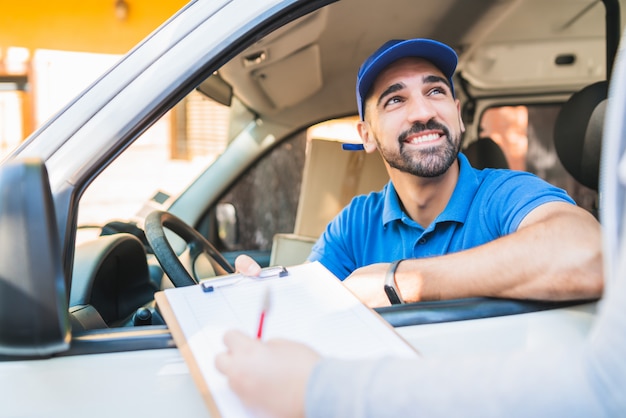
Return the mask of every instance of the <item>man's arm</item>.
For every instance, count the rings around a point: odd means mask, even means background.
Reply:
[[[402,297],[408,302],[475,297],[495,297],[546,300],[590,299],[600,297],[603,289],[601,242],[600,226],[593,216],[583,209],[567,203],[553,202],[539,206],[527,215],[516,232],[475,248],[438,257],[404,260],[396,270],[396,281]],[[382,306],[390,304],[383,290],[384,277],[389,264],[380,263],[358,269],[343,282],[369,306]]]

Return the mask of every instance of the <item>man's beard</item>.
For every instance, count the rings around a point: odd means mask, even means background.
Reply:
[[[415,123],[409,130],[404,132],[398,137],[399,147],[399,152],[384,149],[377,137],[376,139],[382,156],[390,166],[404,172],[412,174],[416,176],[430,178],[439,176],[447,171],[457,158],[461,141],[459,137],[452,138],[449,129],[443,125],[431,120],[427,124]],[[442,130],[446,138],[445,146],[435,146],[418,150],[407,151],[405,146],[409,145],[405,141],[409,135],[417,134],[425,130]]]

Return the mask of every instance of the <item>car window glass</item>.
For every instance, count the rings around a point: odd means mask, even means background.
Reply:
[[[102,173],[89,185],[80,201],[79,208],[79,240],[81,236],[80,230],[86,230],[90,226],[101,226],[112,220],[138,221],[144,218],[146,214],[155,209],[165,207],[169,200],[175,197],[187,187],[197,176],[221,154],[227,145],[228,137],[229,108],[207,98],[197,91],[193,91],[140,137]]]
[[[504,152],[509,168],[534,173],[554,185],[565,189],[578,205],[594,213],[597,209],[597,192],[581,184],[572,177],[563,166],[556,152],[553,140],[553,135],[556,119],[561,107],[559,104],[542,104],[536,105],[492,107],[483,113],[480,123],[480,137],[490,137]]]
[[[236,214],[237,225],[235,233],[236,237],[228,242],[219,239],[217,245],[221,251],[234,251],[249,250],[270,251],[274,235],[281,232],[288,233],[293,232],[299,197],[304,163],[307,133],[303,130],[284,141],[265,155],[241,177],[220,200],[220,204],[231,204]]]
[[[242,176],[234,184],[220,200],[219,204],[201,223],[199,227],[216,245],[221,252],[255,252],[255,256],[262,264],[272,248],[274,236],[281,233],[294,233],[297,214],[302,201],[301,192],[306,155],[311,149],[309,142],[313,141],[361,143],[356,130],[356,118],[343,118],[328,121],[312,126],[289,137],[266,154]],[[222,229],[230,229],[230,223],[224,224],[220,222],[220,211],[233,212],[236,225],[227,238],[221,235]],[[211,234],[209,224],[214,212],[218,222],[217,235]],[[341,153],[341,147],[337,144],[337,152]],[[334,181],[342,183],[341,177]],[[323,177],[317,181],[326,181]],[[320,185],[322,189],[329,186]]]

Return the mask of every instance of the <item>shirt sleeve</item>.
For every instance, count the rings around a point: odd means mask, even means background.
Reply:
[[[455,416],[490,417],[571,416],[590,417],[611,416],[611,407],[606,399],[620,390],[618,386],[606,393],[602,385],[589,378],[588,362],[581,350],[564,353],[558,352],[506,357],[403,360],[399,359],[382,359],[371,361],[323,360],[316,367],[309,383],[306,401],[306,416],[311,418],[352,417],[404,417],[409,416],[432,417],[450,417]],[[624,411],[623,399],[620,404],[614,405],[613,412]]]
[[[530,173],[505,170],[492,170],[488,181],[490,187],[483,187],[481,191],[483,195],[475,200],[479,202],[485,202],[483,215],[492,232],[496,236],[502,236],[515,232],[524,218],[533,210],[543,204],[551,202],[564,202],[575,204],[574,200],[568,195],[566,191],[553,185]]]
[[[578,346],[567,349],[538,350],[480,357],[466,356],[409,359],[387,358],[372,360],[343,360],[326,358],[318,362],[308,382],[306,398],[306,416],[310,418],[403,416],[446,417],[455,416],[498,417],[562,416],[573,417],[602,417],[623,416],[626,409],[626,398],[623,391],[626,386],[626,320],[622,307],[626,304],[626,267],[622,267],[614,281],[606,284],[605,294],[599,305],[598,314],[587,339]],[[626,257],[626,246],[622,251]]]

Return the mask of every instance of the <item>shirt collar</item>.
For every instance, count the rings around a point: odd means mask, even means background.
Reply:
[[[435,223],[449,221],[455,221],[464,224],[471,206],[467,203],[472,201],[479,187],[479,181],[476,170],[470,164],[466,157],[460,152],[458,158],[460,167],[459,174],[459,178],[449,202],[443,212],[436,218]],[[402,210],[398,195],[392,182],[390,181],[383,190],[384,196],[383,218],[382,220],[384,225],[392,221],[401,219],[406,215]]]

